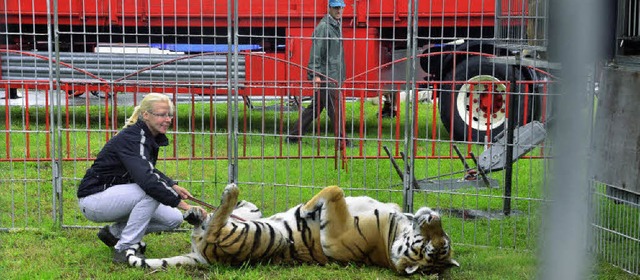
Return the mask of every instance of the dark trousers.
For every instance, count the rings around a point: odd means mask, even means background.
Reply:
[[[334,131],[334,135],[338,138],[340,138],[342,134],[342,116],[340,92],[339,89],[331,88],[323,88],[316,91],[310,105],[304,109],[299,119],[295,122],[291,128],[289,136],[292,139],[299,140],[299,136],[308,131],[314,119],[318,119],[323,109],[327,107],[327,112]]]
[[[386,100],[384,102],[382,110],[384,112],[389,111],[387,112],[392,112],[395,114],[397,110],[396,106],[397,104],[397,100],[399,97],[399,93],[387,93],[389,94],[384,94]]]

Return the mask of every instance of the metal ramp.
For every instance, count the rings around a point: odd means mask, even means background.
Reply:
[[[496,137],[496,142],[494,143],[480,155],[479,161],[471,151],[469,154],[476,167],[471,167],[467,162],[464,157],[455,144],[452,146],[458,157],[463,164],[464,170],[429,178],[418,180],[413,177],[413,188],[417,190],[442,191],[450,191],[469,187],[478,188],[500,188],[499,182],[495,179],[488,177],[487,173],[501,170],[506,168],[507,164],[506,152],[507,146],[506,134],[504,131]],[[514,129],[513,152],[513,158],[512,162],[514,162],[536,147],[546,138],[546,131],[543,124],[537,121],[533,121],[523,126]],[[404,173],[398,166],[387,147],[383,146],[384,149],[401,180],[404,180]],[[456,178],[440,179],[443,177],[449,177],[458,174],[463,174],[462,178]],[[401,157],[406,158],[404,154],[401,151]]]

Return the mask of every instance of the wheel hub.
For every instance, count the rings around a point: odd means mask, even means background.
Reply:
[[[488,75],[479,75],[473,77],[461,86],[457,100],[458,112],[466,124],[477,130],[482,130],[493,129],[503,124],[506,118],[506,99],[507,85],[495,77]]]

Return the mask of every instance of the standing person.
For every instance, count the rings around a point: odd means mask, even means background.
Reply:
[[[344,139],[343,123],[343,119],[341,107],[341,91],[338,89],[346,78],[346,70],[342,40],[342,33],[341,22],[343,11],[345,4],[343,0],[330,0],[328,12],[319,23],[314,30],[312,38],[313,39],[308,66],[308,78],[314,83],[313,88],[320,87],[315,93],[311,103],[308,107],[304,109],[300,117],[290,129],[290,133],[286,140],[290,143],[296,143],[300,141],[300,137],[304,132],[308,130],[313,120],[318,118],[325,106],[328,108],[328,115],[333,126],[335,136],[339,139]],[[347,147],[351,146],[350,141],[345,139],[345,143]]]
[[[109,140],[98,154],[94,162],[87,171],[78,188],[79,207],[86,218],[95,222],[114,222],[100,229],[97,236],[104,244],[114,248],[113,261],[117,263],[126,262],[125,251],[140,243],[146,233],[176,229],[183,222],[183,215],[175,206],[185,211],[193,207],[182,200],[193,196],[187,190],[177,185],[175,181],[156,169],[159,147],[168,145],[169,141],[165,135],[174,117],[174,105],[166,95],[151,93],[144,97],[139,106],[136,107],[122,130]],[[136,254],[142,254],[144,249],[140,249]],[[202,213],[207,214],[202,208],[198,207]]]

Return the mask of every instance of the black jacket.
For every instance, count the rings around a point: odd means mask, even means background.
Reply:
[[[92,165],[87,171],[78,188],[77,197],[82,198],[102,191],[114,185],[130,183],[136,183],[149,195],[161,203],[175,208],[181,199],[172,187],[176,182],[155,168],[158,155],[159,147],[168,145],[168,138],[162,134],[154,137],[145,123],[140,120],[135,124],[125,128],[108,141],[100,152]]]

